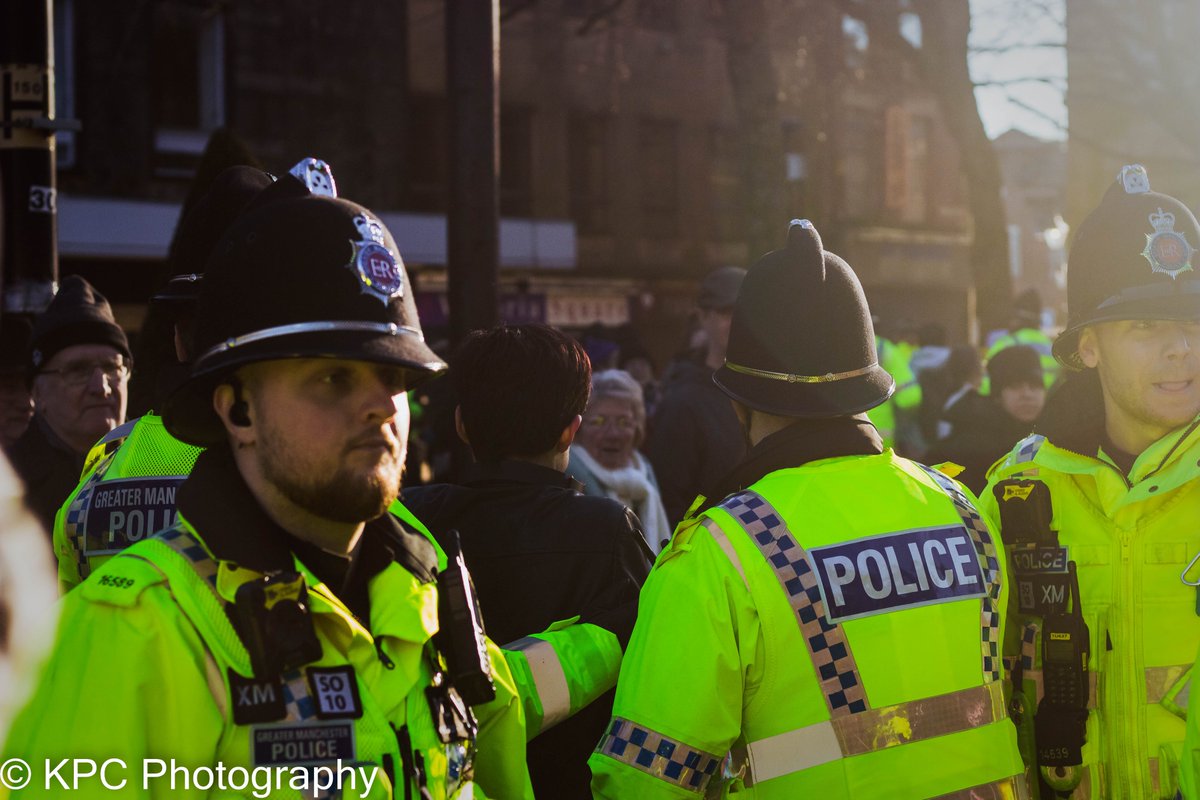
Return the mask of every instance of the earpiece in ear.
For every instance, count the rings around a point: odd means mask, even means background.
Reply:
[[[248,414],[248,407],[245,401],[238,399],[230,408],[229,413],[229,417],[232,424],[239,427],[250,427],[252,424]]]

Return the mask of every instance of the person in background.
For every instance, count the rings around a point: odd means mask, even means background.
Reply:
[[[0,448],[9,448],[26,431],[33,414],[33,401],[27,377],[26,360],[32,332],[30,323],[22,317],[4,316],[0,321]]]
[[[1038,352],[1027,346],[1014,346],[999,352],[986,366],[992,389],[991,395],[968,394],[946,411],[946,418],[953,426],[951,435],[936,443],[925,456],[928,463],[952,462],[964,468],[958,479],[978,494],[987,485],[987,470],[997,460],[1009,452],[1015,443],[1031,433],[1045,403],[1046,393]]]
[[[1033,348],[1039,355],[1042,365],[1044,385],[1047,390],[1051,389],[1062,375],[1062,371],[1052,352],[1052,338],[1041,330],[1042,318],[1042,305],[1040,296],[1036,289],[1031,287],[1020,293],[1013,301],[1013,307],[1008,330],[989,340],[984,360],[988,361],[1006,348],[1023,345]],[[989,390],[985,382],[982,392],[986,394]]]
[[[662,541],[670,537],[671,527],[663,507],[653,467],[637,450],[644,436],[646,419],[641,387],[629,374],[619,370],[607,370],[593,374],[591,399],[583,416],[577,439],[578,447],[572,448],[567,473],[581,483],[585,494],[610,497],[633,509],[642,523],[647,543],[657,553]]]
[[[13,466],[26,485],[26,500],[47,533],[52,530],[55,513],[77,484],[88,453],[98,439],[125,422],[127,382],[132,361],[126,334],[115,321],[108,300],[81,276],[69,275],[62,280],[58,293],[45,312],[35,320],[27,366],[32,383],[34,415],[28,429],[7,451]]]
[[[745,454],[746,442],[730,403],[712,382],[712,372],[724,363],[733,310],[746,270],[728,265],[713,271],[701,283],[696,301],[699,330],[703,332],[703,346],[697,359],[681,359],[670,364],[663,381],[661,398],[650,425],[645,451],[661,483],[662,501],[670,525],[677,523],[699,495],[707,493],[728,468]]]
[[[649,571],[651,557],[636,517],[628,508],[606,497],[585,496],[565,471],[591,387],[591,367],[582,346],[569,336],[545,325],[505,325],[472,333],[454,354],[448,376],[456,387],[458,432],[471,448],[475,462],[462,483],[404,488],[402,503],[438,537],[457,529],[483,607],[489,634],[507,649],[523,651],[538,677],[567,676],[568,694],[554,692],[538,679],[541,718],[529,714],[529,724],[538,735],[528,743],[528,763],[536,797],[590,800],[587,758],[609,719],[619,663],[636,617],[639,590]],[[573,628],[572,648],[585,654],[588,676],[604,676],[591,693],[580,690],[588,682],[557,658],[539,633],[572,616],[584,623]],[[600,694],[568,721],[560,717]]]

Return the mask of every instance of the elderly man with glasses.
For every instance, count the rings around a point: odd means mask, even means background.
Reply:
[[[130,368],[130,351],[126,335],[115,321],[109,302],[82,277],[66,276],[55,299],[35,323],[28,364],[35,414],[26,432],[7,452],[13,465],[25,484],[27,502],[47,531],[51,530],[56,511],[76,486],[88,451],[97,440],[125,421],[126,391]]]

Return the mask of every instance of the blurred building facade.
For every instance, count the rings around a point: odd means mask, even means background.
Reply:
[[[1124,164],[1141,163],[1147,167],[1152,189],[1176,196],[1196,211],[1200,208],[1200,154],[1195,145],[1195,133],[1200,127],[1200,74],[1190,62],[1189,52],[1200,35],[1200,4],[1186,0],[1066,0],[1068,87],[1066,97],[1070,127],[1068,163],[1068,221],[1074,228],[1097,204]]]
[[[1036,138],[1018,130],[1010,130],[995,139],[993,145],[999,158],[1009,236],[1011,273],[1014,296],[1028,289],[1035,289],[1041,298],[1044,310],[1043,327],[1052,328],[1064,326],[1066,317],[1066,243],[1069,232],[1065,221],[1067,197],[1066,185],[1067,145],[1066,141],[1049,141]]]
[[[59,137],[61,271],[83,273],[116,300],[123,321],[136,328],[139,305],[154,290],[176,215],[210,130],[225,125],[270,169],[283,169],[308,154],[331,162],[341,193],[383,213],[416,280],[423,321],[434,329],[444,323],[446,177],[448,158],[442,1],[335,4],[318,0],[281,0],[269,4],[204,0],[105,3],[55,0],[58,116],[82,120],[82,131]],[[500,112],[501,314],[511,320],[539,320],[577,330],[593,323],[633,323],[659,361],[683,343],[695,282],[716,266],[753,262],[735,219],[742,185],[736,102],[728,75],[726,33],[731,4],[714,0],[518,0],[502,3]],[[955,336],[966,336],[973,302],[967,253],[972,227],[957,152],[933,96],[921,86],[914,69],[873,45],[867,25],[826,3],[766,0],[768,48],[779,86],[778,114],[784,142],[778,169],[787,197],[777,216],[781,242],[788,218],[811,215],[828,243],[855,266],[886,329],[905,321],[937,319]],[[914,15],[899,15],[900,36],[919,48],[921,31]]]

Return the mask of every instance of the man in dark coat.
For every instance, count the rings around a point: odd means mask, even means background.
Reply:
[[[52,529],[55,514],[79,481],[86,455],[96,441],[125,421],[127,384],[130,368],[130,351],[125,332],[116,324],[109,302],[83,278],[73,275],[64,278],[58,293],[45,312],[35,321],[28,364],[34,403],[34,416],[28,428],[7,452],[13,467],[25,483],[27,503],[48,532]]]
[[[731,404],[712,381],[713,371],[724,365],[734,304],[746,270],[730,266],[713,271],[702,282],[697,299],[699,322],[706,335],[702,358],[678,360],[671,365],[664,380],[662,396],[649,427],[649,434],[643,451],[653,466],[667,518],[672,525],[678,523],[698,495],[710,491],[714,483],[746,454],[746,440]]]
[[[519,641],[572,616],[601,629],[600,636],[610,641],[609,659],[587,666],[597,672],[617,666],[635,621],[640,587],[649,573],[651,557],[637,518],[628,508],[608,498],[581,495],[580,486],[563,472],[590,393],[591,367],[584,349],[570,337],[544,325],[517,325],[473,333],[451,360],[450,375],[460,401],[455,413],[458,435],[470,445],[477,463],[461,485],[441,484],[404,489],[401,501],[442,541],[452,529],[460,533],[462,550],[476,587],[489,636],[507,650],[522,649]],[[616,672],[613,668],[611,689],[566,721],[529,742],[527,762],[537,797],[590,799],[588,757],[605,730],[611,711]]]
[[[991,389],[989,395],[982,396],[975,392],[968,392],[946,410],[943,418],[952,425],[950,435],[933,446],[927,455],[927,462],[933,464],[949,461],[964,467],[964,472],[956,477],[977,494],[985,487],[990,466],[1009,451],[1020,440],[1031,433],[1045,403],[1046,394],[1039,353],[1031,347],[1019,345],[1002,349],[986,365]]]

